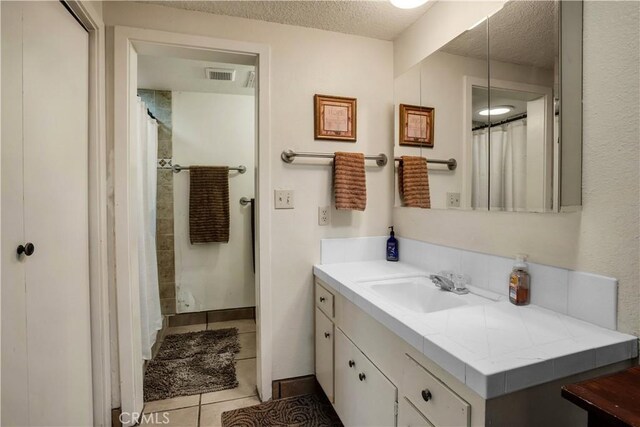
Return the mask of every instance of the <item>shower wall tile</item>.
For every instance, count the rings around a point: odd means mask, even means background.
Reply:
[[[169,170],[158,170],[157,191],[157,213],[156,238],[158,265],[159,287],[162,314],[174,314],[176,310],[175,265],[174,238],[173,187],[173,172]],[[146,89],[139,89],[138,93],[158,122],[158,158],[172,158],[172,91],[161,91]]]

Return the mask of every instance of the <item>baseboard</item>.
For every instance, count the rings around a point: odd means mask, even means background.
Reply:
[[[316,379],[315,375],[304,376],[284,379],[276,380],[272,382],[272,391],[273,399],[280,399],[302,395],[309,394],[320,394],[322,391]]]
[[[241,308],[237,308],[188,313],[182,313],[169,316],[169,327],[182,326],[212,322],[217,322],[247,319],[255,319],[255,307],[245,307]]]

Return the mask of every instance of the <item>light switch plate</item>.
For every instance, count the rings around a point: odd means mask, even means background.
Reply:
[[[293,190],[274,190],[275,198],[275,209],[294,209],[294,194]]]

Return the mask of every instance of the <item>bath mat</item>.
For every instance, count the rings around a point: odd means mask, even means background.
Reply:
[[[235,354],[240,351],[237,328],[222,329],[171,335],[166,337],[160,348],[156,357],[147,366],[144,377],[144,398],[145,402],[176,397],[217,391],[234,388],[238,386],[235,367]]]
[[[254,406],[228,411],[222,414],[222,427],[276,427],[303,427],[342,427],[343,425],[328,401],[316,395],[304,395],[294,397],[270,401]]]

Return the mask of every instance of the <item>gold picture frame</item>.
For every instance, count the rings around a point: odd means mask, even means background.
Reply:
[[[314,97],[314,134],[316,140],[330,140],[351,142],[355,142],[357,138],[357,98],[352,98],[322,95],[316,94]]]
[[[434,133],[435,109],[431,107],[413,106],[400,103],[399,116],[399,144],[405,146],[416,146],[430,148],[434,148]]]

